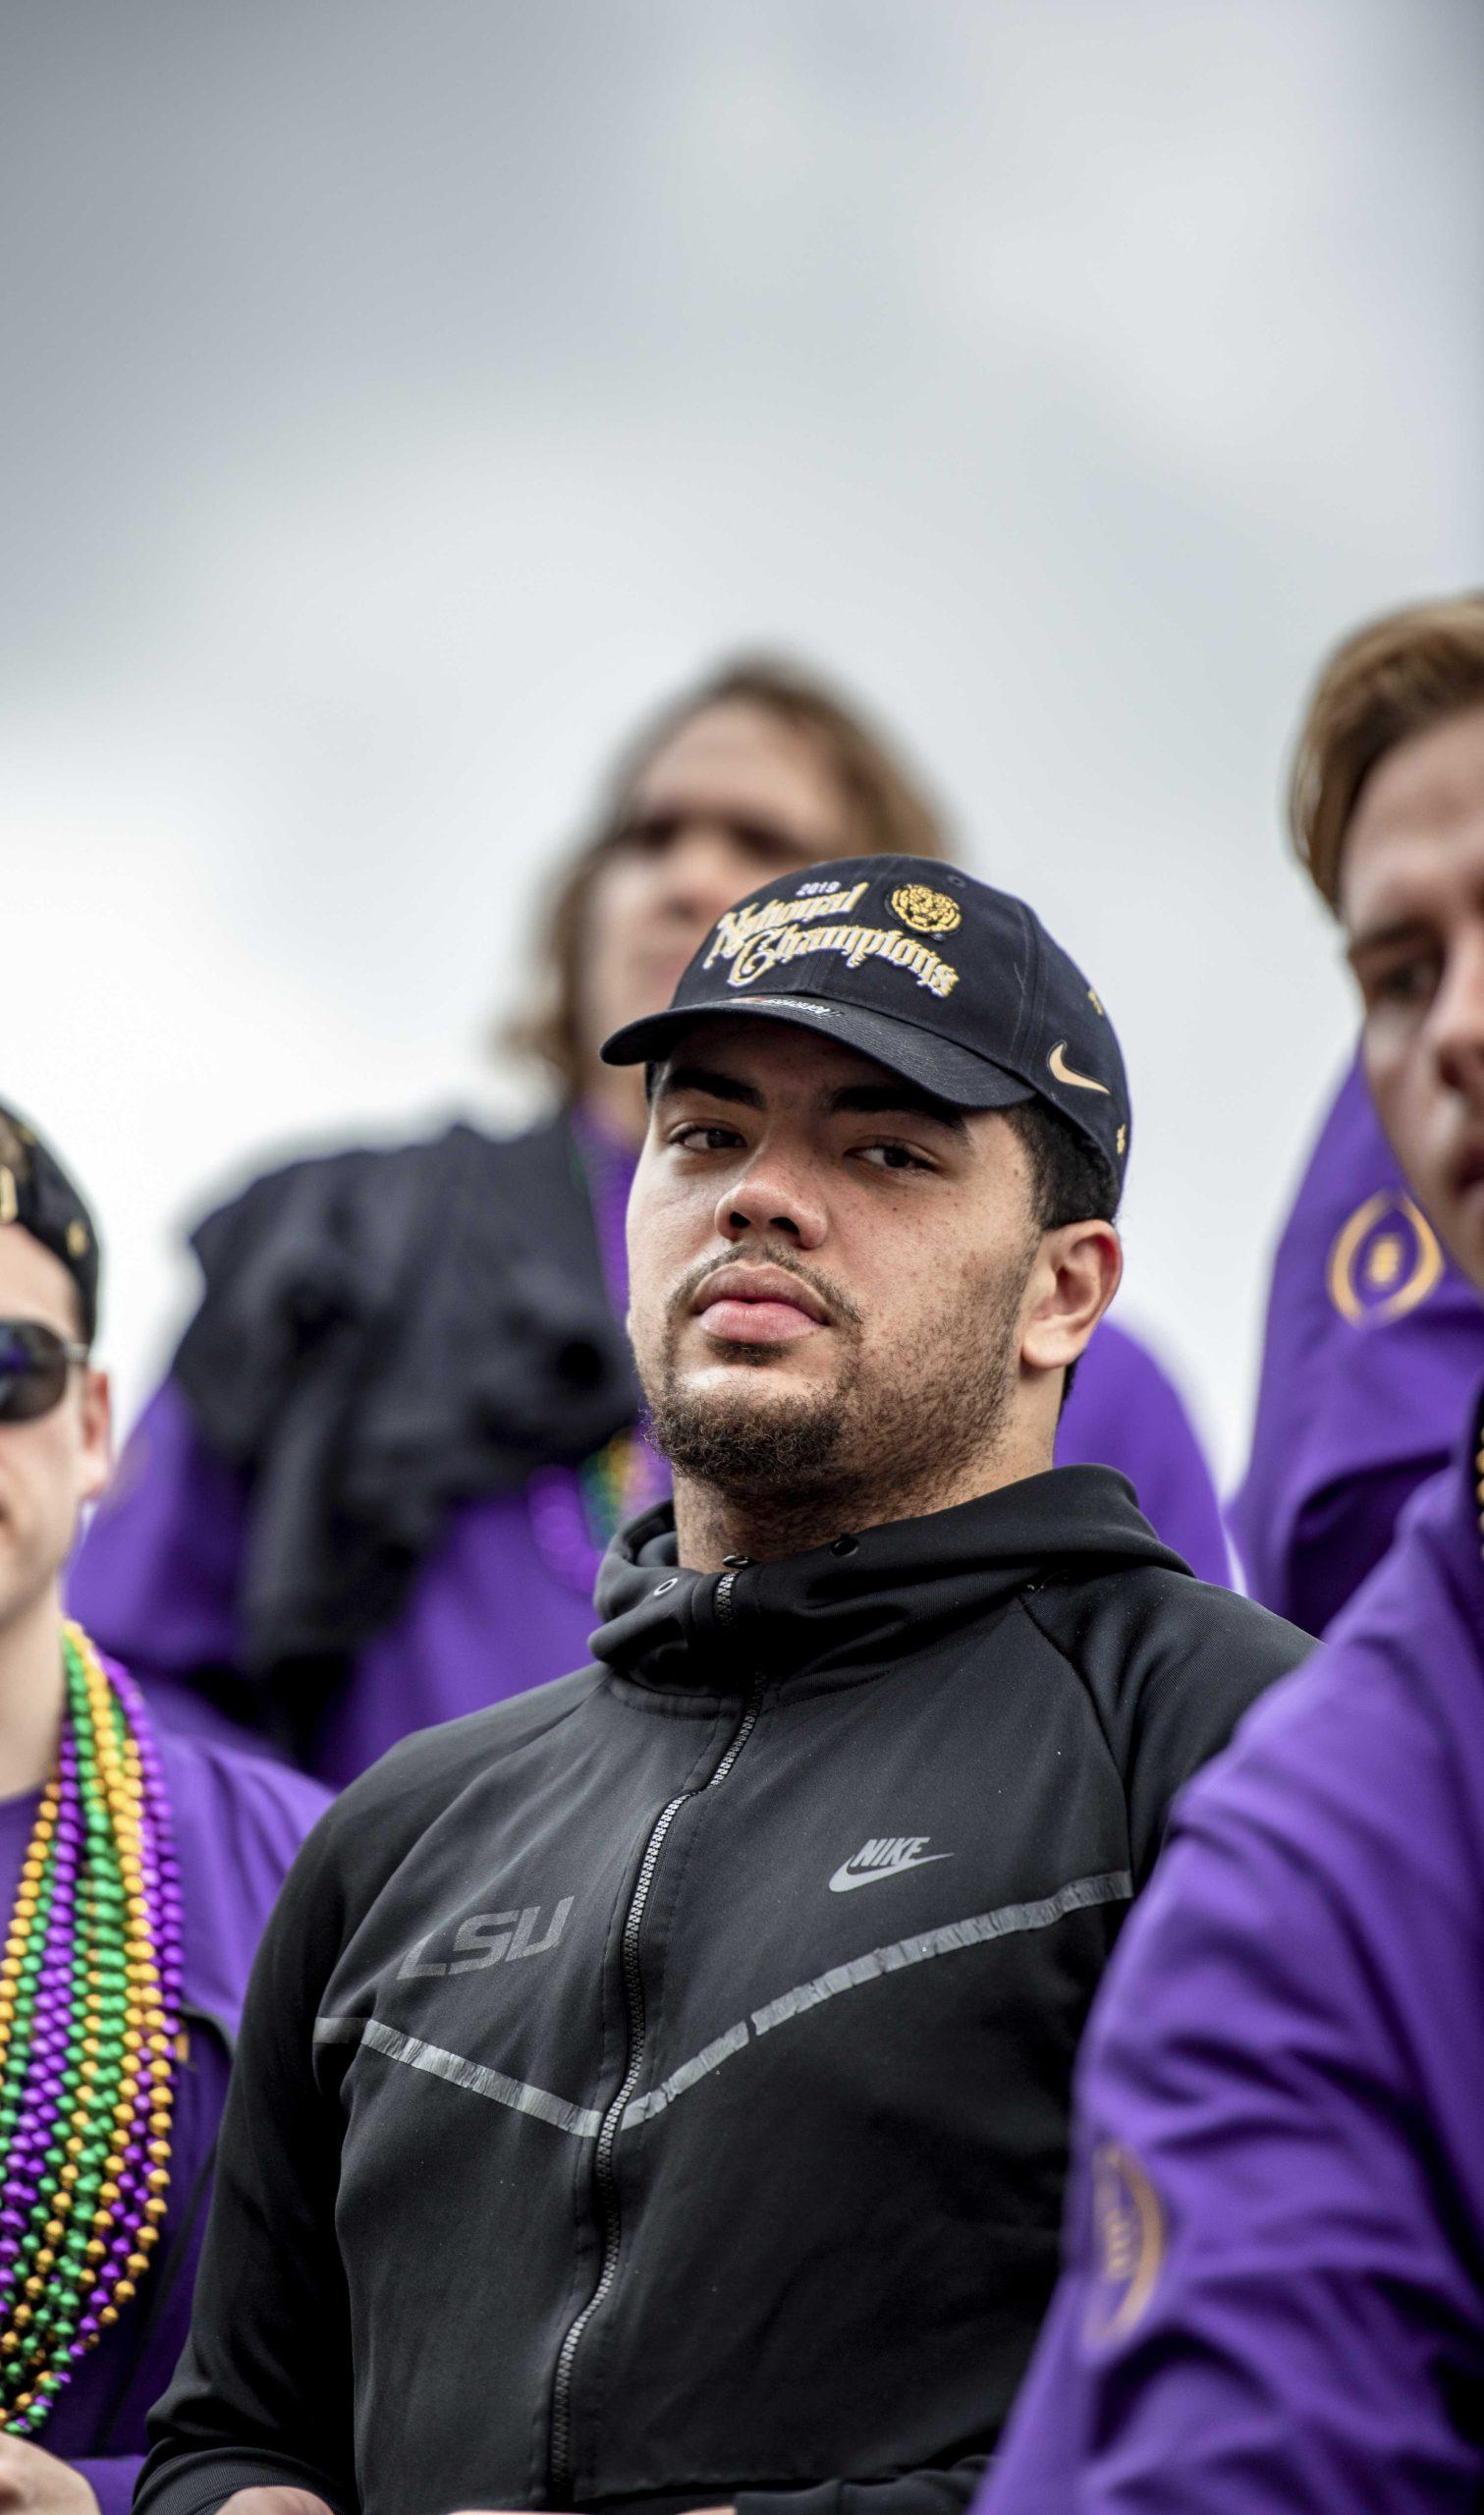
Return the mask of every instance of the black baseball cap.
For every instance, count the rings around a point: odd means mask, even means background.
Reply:
[[[96,1334],[100,1257],[96,1232],[85,1204],[64,1169],[30,1126],[0,1103],[0,1225],[18,1224],[55,1255],[77,1285],[82,1311],[83,1343],[90,1344]]]
[[[1116,1035],[1096,990],[1024,903],[938,861],[906,856],[872,856],[832,862],[764,884],[724,915],[690,961],[666,1011],[624,1026],[601,1046],[603,1060],[616,1066],[660,1059],[694,1022],[708,1015],[754,1015],[837,1038],[947,1102],[968,1109],[1004,1108],[1038,1097],[1072,1123],[1123,1179],[1131,1122],[1126,1071]]]

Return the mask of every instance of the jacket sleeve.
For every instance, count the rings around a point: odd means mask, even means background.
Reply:
[[[1108,1464],[1126,1476],[1136,1491],[1140,1509],[1165,1544],[1179,1554],[1201,1581],[1228,1587],[1232,1576],[1231,1556],[1211,1469],[1182,1394],[1145,1343],[1110,1321],[1102,1323],[1082,1360],[1056,1435],[1057,1464]]]
[[[1484,2388],[1484,2320],[1475,2274],[1455,2244],[1478,2205],[1457,2165],[1478,2150],[1471,2110],[1484,2075],[1479,1901],[1449,1853],[1446,1779],[1422,1827],[1398,1806],[1405,1741],[1379,1741],[1362,1790],[1342,1772],[1351,1705],[1336,1700],[1328,1725],[1268,1758],[1266,1708],[1229,1764],[1190,1794],[1166,1856],[1120,1941],[1084,2045],[1065,2274],[982,2512],[993,2515],[1159,2515],[1177,2502],[1211,2515],[1326,2515],[1337,2507],[1405,2504],[1409,2515],[1459,2515],[1477,2506],[1482,2461],[1464,2405]]]
[[[1181,1554],[1200,1581],[1222,1587],[1231,1584],[1232,1564],[1223,1517],[1210,1467],[1194,1426],[1178,1390],[1161,1374],[1147,1394],[1145,1430],[1151,1454],[1142,1469],[1138,1490],[1141,1508],[1165,1543]]]
[[[1217,1589],[1196,1589],[1179,1616],[1150,1617],[1144,1634],[1137,1632],[1138,1602],[1122,1602],[1117,1612],[1130,1615],[1133,1627],[1125,1645],[1131,1681],[1123,1687],[1114,1716],[1126,1781],[1132,1868],[1136,1891],[1144,1886],[1163,1846],[1173,1804],[1187,1782],[1228,1746],[1240,1719],[1272,1685],[1294,1669],[1316,1648],[1311,1638],[1246,1600]]]
[[[244,1479],[202,1443],[178,1385],[168,1378],[150,1400],[129,1437],[111,1481],[68,1575],[68,1605],[102,1649],[123,1660],[147,1685],[154,1677],[189,1682],[199,1668],[233,1669],[242,1662],[238,1600],[246,1539],[247,1498]]]
[[[288,1880],[254,1965],[219,2145],[213,2201],[188,2340],[174,2381],[148,2422],[151,2444],[136,2503],[141,2515],[204,2515],[240,2487],[280,2483],[311,2490],[346,2515],[355,2507],[351,2431],[352,2378],[347,2297],[333,2229],[341,2136],[338,2109],[318,2091],[313,2070],[312,2022],[341,1939],[334,1811],[308,1839]]]
[[[735,2501],[737,2515],[962,2515],[984,2479],[991,2458],[978,2453],[946,2467],[910,2472],[881,2481],[834,2481],[798,2490],[740,2492]]]
[[[97,2500],[100,2515],[128,2515],[142,2461],[141,2455],[126,2455],[73,2459],[69,2467],[90,2486]]]

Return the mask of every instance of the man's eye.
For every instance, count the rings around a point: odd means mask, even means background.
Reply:
[[[872,1166],[895,1171],[926,1171],[932,1166],[907,1146],[899,1143],[884,1143],[859,1147],[860,1157]]]
[[[671,1144],[683,1149],[702,1153],[732,1148],[741,1143],[741,1139],[736,1130],[719,1123],[688,1122],[676,1128],[670,1138]]]

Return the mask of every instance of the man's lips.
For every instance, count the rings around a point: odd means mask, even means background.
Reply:
[[[703,1281],[691,1307],[704,1319],[706,1333],[726,1343],[783,1344],[803,1338],[828,1321],[825,1306],[809,1286],[780,1267],[747,1264],[722,1267]]]

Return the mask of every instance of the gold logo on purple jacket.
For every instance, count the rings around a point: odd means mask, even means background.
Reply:
[[[1416,1309],[1429,1296],[1444,1272],[1444,1258],[1436,1236],[1420,1208],[1401,1190],[1383,1189],[1366,1199],[1347,1219],[1335,1239],[1328,1260],[1326,1285],[1337,1313],[1350,1324],[1369,1327],[1389,1324]]]
[[[1131,2150],[1108,2140],[1097,2145],[1092,2157],[1092,2237],[1094,2284],[1083,2335],[1089,2347],[1108,2345],[1127,2335],[1139,2322],[1149,2303],[1166,2251],[1165,2211],[1152,2182]]]

